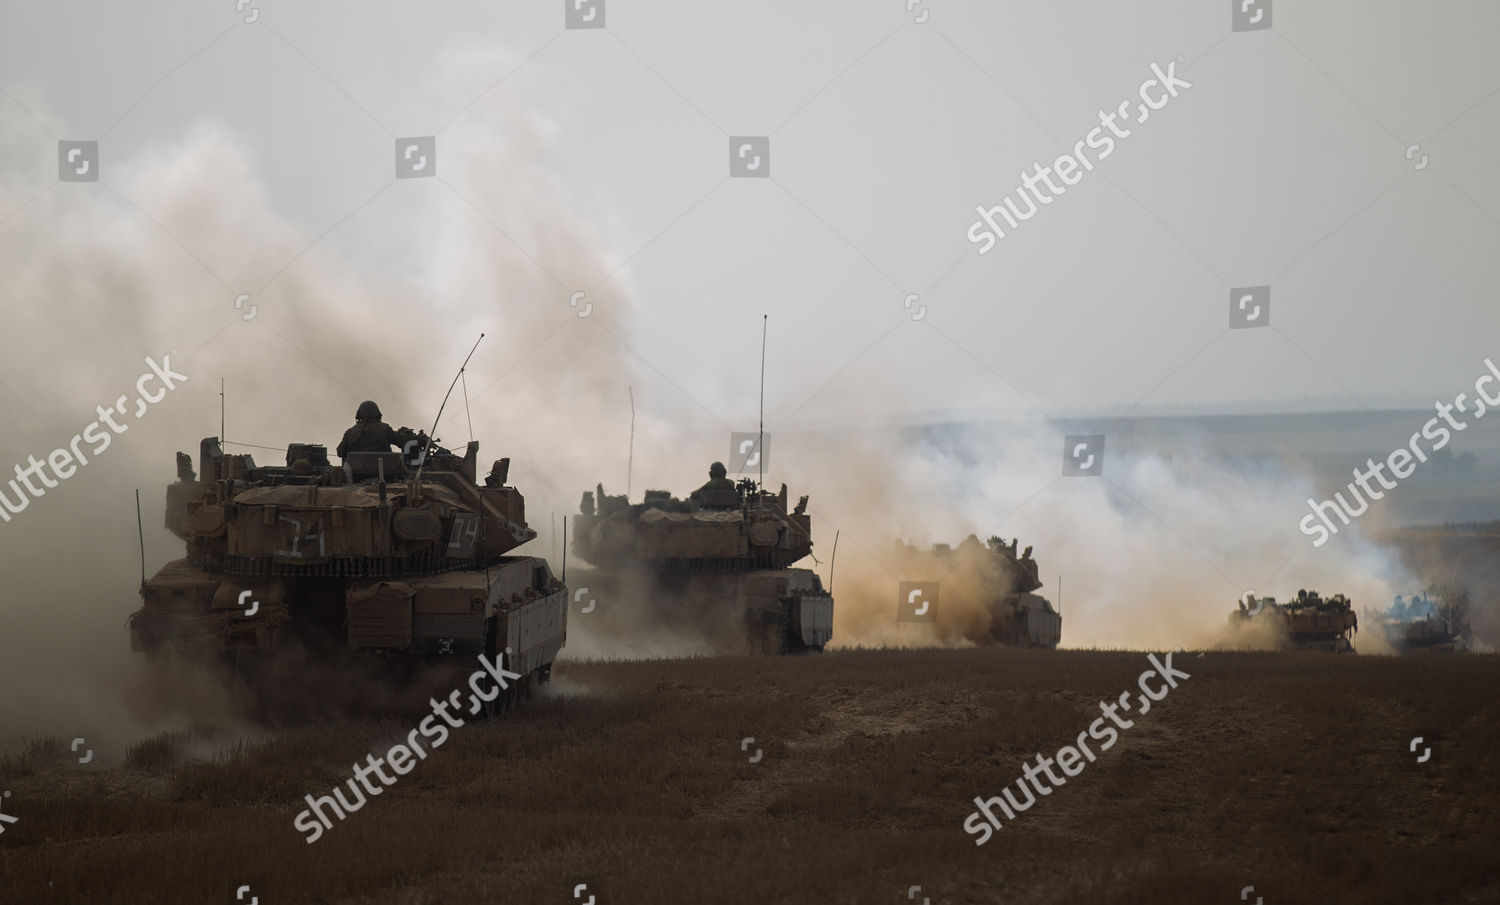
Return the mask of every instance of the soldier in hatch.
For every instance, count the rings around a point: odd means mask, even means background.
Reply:
[[[356,415],[357,423],[346,431],[336,450],[338,457],[345,458],[350,452],[390,452],[393,445],[403,449],[410,442],[419,438],[418,434],[407,428],[393,429],[382,421],[382,415],[377,404],[372,401],[365,401],[358,408]]]
[[[703,492],[723,491],[736,492],[736,486],[732,480],[727,478],[727,470],[721,462],[713,462],[710,468],[710,480],[690,495],[692,499],[700,499]]]

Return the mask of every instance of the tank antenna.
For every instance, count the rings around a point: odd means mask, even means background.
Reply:
[[[567,545],[567,516],[563,515],[563,528],[562,545],[563,549],[562,564],[562,582],[566,585]]]
[[[443,411],[454,387],[458,384],[459,380],[463,375],[468,363],[485,334],[482,332],[461,366],[458,373],[450,384],[449,388],[440,407],[431,432],[428,436],[428,443],[433,442],[432,438],[435,433]],[[427,457],[425,448],[420,463],[416,477],[416,483],[420,486],[420,479]]]
[[[221,400],[221,431],[219,437],[221,442],[225,442],[225,405],[224,378],[221,377],[221,390],[220,394]]]
[[[633,444],[635,428],[635,410],[633,392],[633,387],[628,387],[631,410],[630,435],[627,468],[627,491],[626,498],[628,503],[631,491],[633,468]]]
[[[836,530],[835,540],[833,546],[829,564],[830,568],[828,593],[832,596],[833,588],[834,566],[836,558],[837,545],[840,532]]]
[[[138,488],[135,492],[138,527],[138,535],[140,543],[141,567],[141,585],[143,589],[146,584],[145,566],[144,539],[139,494]]]
[[[759,483],[763,488],[765,459],[764,444],[764,394],[765,372],[766,337],[768,326],[768,315],[763,315],[763,337],[760,382],[760,413],[759,432],[757,444],[757,458],[760,466]]]
[[[463,372],[461,369],[460,374],[464,397],[466,414],[469,432],[469,440],[473,441],[472,419],[467,391],[466,378],[463,377]]]

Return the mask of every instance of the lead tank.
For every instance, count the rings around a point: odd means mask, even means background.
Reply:
[[[178,479],[166,491],[165,526],[186,543],[186,557],[165,564],[140,590],[143,605],[128,621],[133,650],[174,649],[209,653],[229,662],[259,661],[295,639],[398,661],[472,663],[478,654],[503,655],[507,669],[524,676],[501,701],[502,706],[527,693],[533,679],[544,683],[566,638],[566,589],[542,558],[509,553],[536,536],[526,523],[522,493],[506,484],[509,461],[498,460],[482,486],[476,481],[477,441],[461,457],[420,435],[407,452],[352,452],[336,467],[321,444],[292,444],[282,466],[259,466],[250,455],[225,454],[217,437],[200,441],[197,474],[190,456],[178,452]]]
[[[790,510],[786,485],[777,493],[767,492],[749,478],[733,483],[716,470],[714,481],[682,500],[663,490],[647,490],[640,503],[631,503],[625,495],[609,496],[599,484],[594,492],[584,492],[572,537],[577,554],[598,569],[589,580],[612,605],[637,608],[637,624],[678,632],[696,632],[718,651],[780,654],[821,651],[831,639],[834,601],[813,570],[789,567],[812,552],[806,495]]]
[[[1296,598],[1279,604],[1274,597],[1256,598],[1251,594],[1240,601],[1238,610],[1230,615],[1231,627],[1237,629],[1251,626],[1268,628],[1279,647],[1298,650],[1315,650],[1333,652],[1355,652],[1351,636],[1358,631],[1358,619],[1350,600],[1341,594],[1324,599],[1315,591],[1299,590]]]

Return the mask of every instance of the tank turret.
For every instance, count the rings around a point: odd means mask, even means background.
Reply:
[[[577,555],[601,570],[595,584],[617,586],[649,580],[657,595],[644,605],[671,612],[703,614],[705,610],[742,609],[752,648],[772,652],[819,650],[831,639],[833,600],[812,570],[788,568],[812,553],[811,524],[804,497],[791,509],[785,484],[775,493],[760,489],[754,480],[730,481],[716,462],[708,483],[681,500],[665,490],[646,490],[640,503],[606,494],[602,485],[583,495],[572,537]]]

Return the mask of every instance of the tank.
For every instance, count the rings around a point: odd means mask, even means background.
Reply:
[[[1341,594],[1324,599],[1315,591],[1299,590],[1295,599],[1279,604],[1274,597],[1257,598],[1250,596],[1240,601],[1238,610],[1230,615],[1231,628],[1238,629],[1254,626],[1268,628],[1282,649],[1354,652],[1352,637],[1358,630],[1358,619],[1350,600]]]
[[[1467,616],[1467,595],[1460,591],[1434,587],[1426,592],[1413,595],[1408,603],[1398,594],[1390,608],[1383,611],[1365,609],[1366,620],[1378,626],[1392,649],[1399,653],[1464,651],[1471,647],[1472,635]]]
[[[944,611],[957,614],[954,624],[971,641],[982,646],[1057,648],[1061,635],[1061,617],[1050,601],[1035,593],[1042,588],[1037,561],[1031,557],[1030,546],[1017,555],[1018,539],[1007,543],[996,535],[982,543],[972,534],[955,548],[947,544],[935,544],[929,552],[897,540],[895,547],[895,565],[902,576],[918,581],[936,581],[940,586],[940,604]],[[971,614],[980,614],[977,622],[970,619]]]
[[[602,485],[584,493],[572,536],[577,555],[597,568],[590,580],[606,596],[647,611],[639,614],[650,631],[696,632],[718,651],[781,654],[821,651],[832,637],[833,599],[813,570],[789,567],[811,554],[812,545],[806,495],[790,510],[784,483],[777,494],[765,491],[749,478],[734,483],[721,475],[683,500],[663,490],[647,490],[639,503],[605,493]]]
[[[567,590],[544,559],[510,553],[536,535],[526,524],[524,498],[506,482],[509,460],[498,460],[482,486],[476,481],[477,443],[471,442],[461,457],[419,435],[407,453],[352,452],[335,467],[321,444],[291,444],[284,465],[259,466],[250,455],[225,454],[217,437],[200,441],[197,474],[187,453],[177,453],[178,480],[166,490],[165,525],[185,543],[185,557],[166,564],[141,586],[142,607],[128,620],[132,649],[149,652],[170,649],[205,653],[232,663],[259,663],[296,640],[328,651],[342,648],[390,663],[474,662],[476,655],[501,655],[508,669],[525,677],[510,690],[511,699],[527,693],[533,680],[544,683],[566,638]]]

